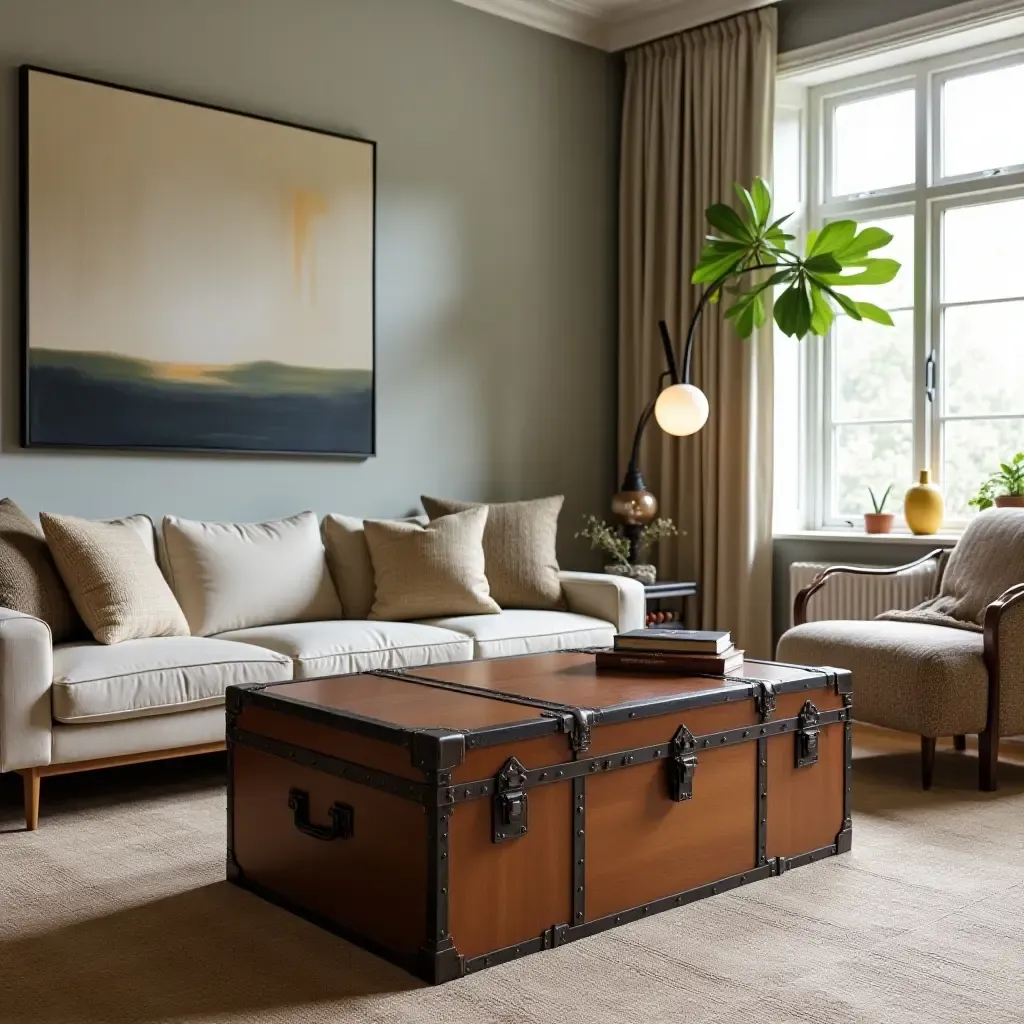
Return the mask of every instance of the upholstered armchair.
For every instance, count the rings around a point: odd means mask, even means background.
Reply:
[[[953,628],[926,607],[944,601],[946,610],[953,606],[947,592],[958,584],[947,581],[958,553],[960,583],[968,572],[1000,587],[1015,574],[1005,566],[1014,561],[1016,552],[1002,548],[983,549],[984,537],[975,537],[973,552],[984,552],[984,559],[956,549],[940,582],[940,595],[924,605],[922,617],[937,621],[909,621],[912,612],[903,612],[900,619],[860,621],[807,621],[808,602],[840,574],[890,575],[913,569],[943,555],[939,549],[908,565],[891,568],[832,567],[822,572],[794,598],[794,626],[782,636],[778,645],[778,660],[806,664],[830,664],[853,671],[855,719],[921,735],[922,787],[931,788],[937,737],[954,736],[957,749],[966,749],[966,735],[979,735],[979,788],[988,791],[997,789],[999,737],[1024,733],[1024,579],[1000,591],[995,599],[979,605],[961,628]],[[994,572],[989,560],[1001,560],[1001,572]]]

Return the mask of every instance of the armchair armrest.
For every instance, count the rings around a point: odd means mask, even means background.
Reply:
[[[1024,732],[1024,584],[1017,584],[1006,591],[986,609],[983,626],[984,634],[984,655],[989,678],[988,711],[988,730],[996,739],[1001,735],[1015,735]]]
[[[0,772],[50,764],[52,745],[52,720],[50,696],[53,674],[52,639],[49,626],[41,620],[6,608],[0,608]]]
[[[607,574],[562,571],[558,574],[570,611],[611,622],[619,633],[645,627],[646,607],[644,586],[636,580]]]
[[[894,567],[832,566],[819,573],[809,585],[798,592],[794,600],[793,620],[795,625],[801,625],[807,622],[807,608],[810,598],[825,586],[831,577],[841,574],[869,576],[893,576],[906,571],[914,569],[940,557],[944,553],[942,548],[933,551],[910,563]]]

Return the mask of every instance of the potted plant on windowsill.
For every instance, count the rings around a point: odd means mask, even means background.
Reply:
[[[969,500],[968,504],[982,511],[993,506],[1000,508],[1009,507],[1024,507],[1024,452],[1015,454],[1009,463],[1002,463],[998,472],[994,474],[984,481],[976,495]]]
[[[874,490],[869,487],[869,494],[874,512],[864,514],[865,533],[870,534],[887,534],[891,533],[894,521],[894,514],[885,512],[885,506],[892,489],[891,483],[882,495],[881,500],[877,499]]]
[[[657,571],[655,566],[645,561],[649,557],[654,546],[664,538],[677,535],[678,531],[671,519],[658,518],[640,528],[636,549],[637,563],[630,563],[631,539],[595,516],[585,516],[585,526],[574,536],[589,540],[592,549],[599,550],[612,559],[611,563],[605,565],[605,573],[633,578],[646,585],[656,583]]]

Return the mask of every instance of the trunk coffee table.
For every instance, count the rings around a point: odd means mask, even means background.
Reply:
[[[402,966],[428,982],[439,983],[775,875],[850,848],[851,676],[843,670],[751,661],[730,677],[596,673],[592,652],[565,652],[228,689],[227,700],[229,769],[227,869],[229,880]]]

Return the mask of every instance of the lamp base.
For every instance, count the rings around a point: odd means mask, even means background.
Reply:
[[[654,494],[644,489],[639,490],[621,490],[613,496],[611,504],[613,513],[623,524],[623,533],[630,543],[629,561],[632,566],[639,562],[639,546],[644,529],[657,515],[658,503]]]

